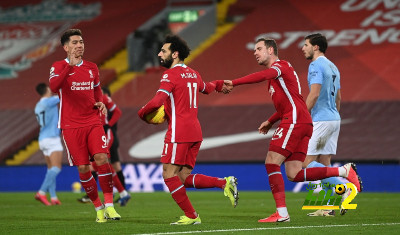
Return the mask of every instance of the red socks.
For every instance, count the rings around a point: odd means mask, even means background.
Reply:
[[[193,219],[197,218],[197,214],[194,209],[186,193],[186,190],[184,186],[177,175],[173,177],[163,180],[169,189],[171,195],[180,208],[183,210],[186,216]]]
[[[186,179],[183,185],[187,188],[195,188],[199,189],[206,188],[213,188],[217,187],[223,189],[226,183],[226,180],[220,178],[208,176],[200,174],[190,174]]]
[[[297,182],[312,181],[319,180],[331,177],[339,176],[339,171],[337,167],[315,167],[311,168],[305,168],[298,172],[293,181],[293,182]]]
[[[281,172],[280,166],[275,164],[265,164],[265,166],[268,176],[270,186],[276,205],[277,208],[284,207],[286,207],[285,198],[285,191],[283,178]]]
[[[86,193],[93,203],[96,208],[102,206],[102,204],[98,196],[97,184],[90,171],[89,171],[85,173],[79,173],[79,175],[82,186],[86,192]]]
[[[122,184],[117,174],[111,165],[112,164],[109,164],[112,172],[112,178],[114,186],[120,194],[123,190],[125,190],[125,189]]]
[[[119,193],[125,190],[125,189],[120,180],[117,173],[115,171],[110,163],[108,163],[111,170],[113,183],[115,188],[117,189]],[[91,164],[93,168],[97,173],[98,171],[98,167],[95,162],[91,162]]]
[[[113,203],[113,182],[111,170],[110,165],[111,164],[107,163],[96,167],[97,168],[98,178],[100,186],[103,192],[104,198],[104,204],[107,206],[106,204],[112,205]]]

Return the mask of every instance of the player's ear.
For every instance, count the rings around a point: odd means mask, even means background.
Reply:
[[[273,47],[268,47],[268,49],[267,50],[269,55],[270,55],[274,54],[274,50]]]
[[[177,51],[173,52],[172,57],[174,59],[176,59],[178,57],[179,53],[180,52]]]
[[[64,51],[68,52],[68,48],[67,44],[64,44],[63,47]]]

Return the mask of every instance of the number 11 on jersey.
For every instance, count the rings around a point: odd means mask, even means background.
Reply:
[[[187,85],[189,92],[189,97],[190,107],[191,109],[193,104],[193,108],[197,108],[196,97],[197,99],[197,83],[192,83],[188,82]]]

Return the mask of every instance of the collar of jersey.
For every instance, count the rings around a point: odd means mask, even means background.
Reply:
[[[186,64],[180,63],[175,65],[171,68],[173,68],[177,66],[180,66],[184,68],[188,67],[185,65]]]
[[[78,67],[82,65],[83,64],[83,60],[82,59],[81,63],[80,63],[74,66],[78,66]],[[65,60],[69,65],[69,61],[67,57]]]
[[[328,59],[323,55],[318,56],[315,60],[315,61],[321,58],[323,58]]]

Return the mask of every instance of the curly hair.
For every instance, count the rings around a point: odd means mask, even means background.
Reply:
[[[183,61],[185,59],[189,56],[190,52],[190,49],[187,44],[183,39],[176,35],[167,35],[164,41],[164,45],[166,43],[171,43],[170,48],[168,49],[170,49],[172,53],[177,51],[179,59]]]

